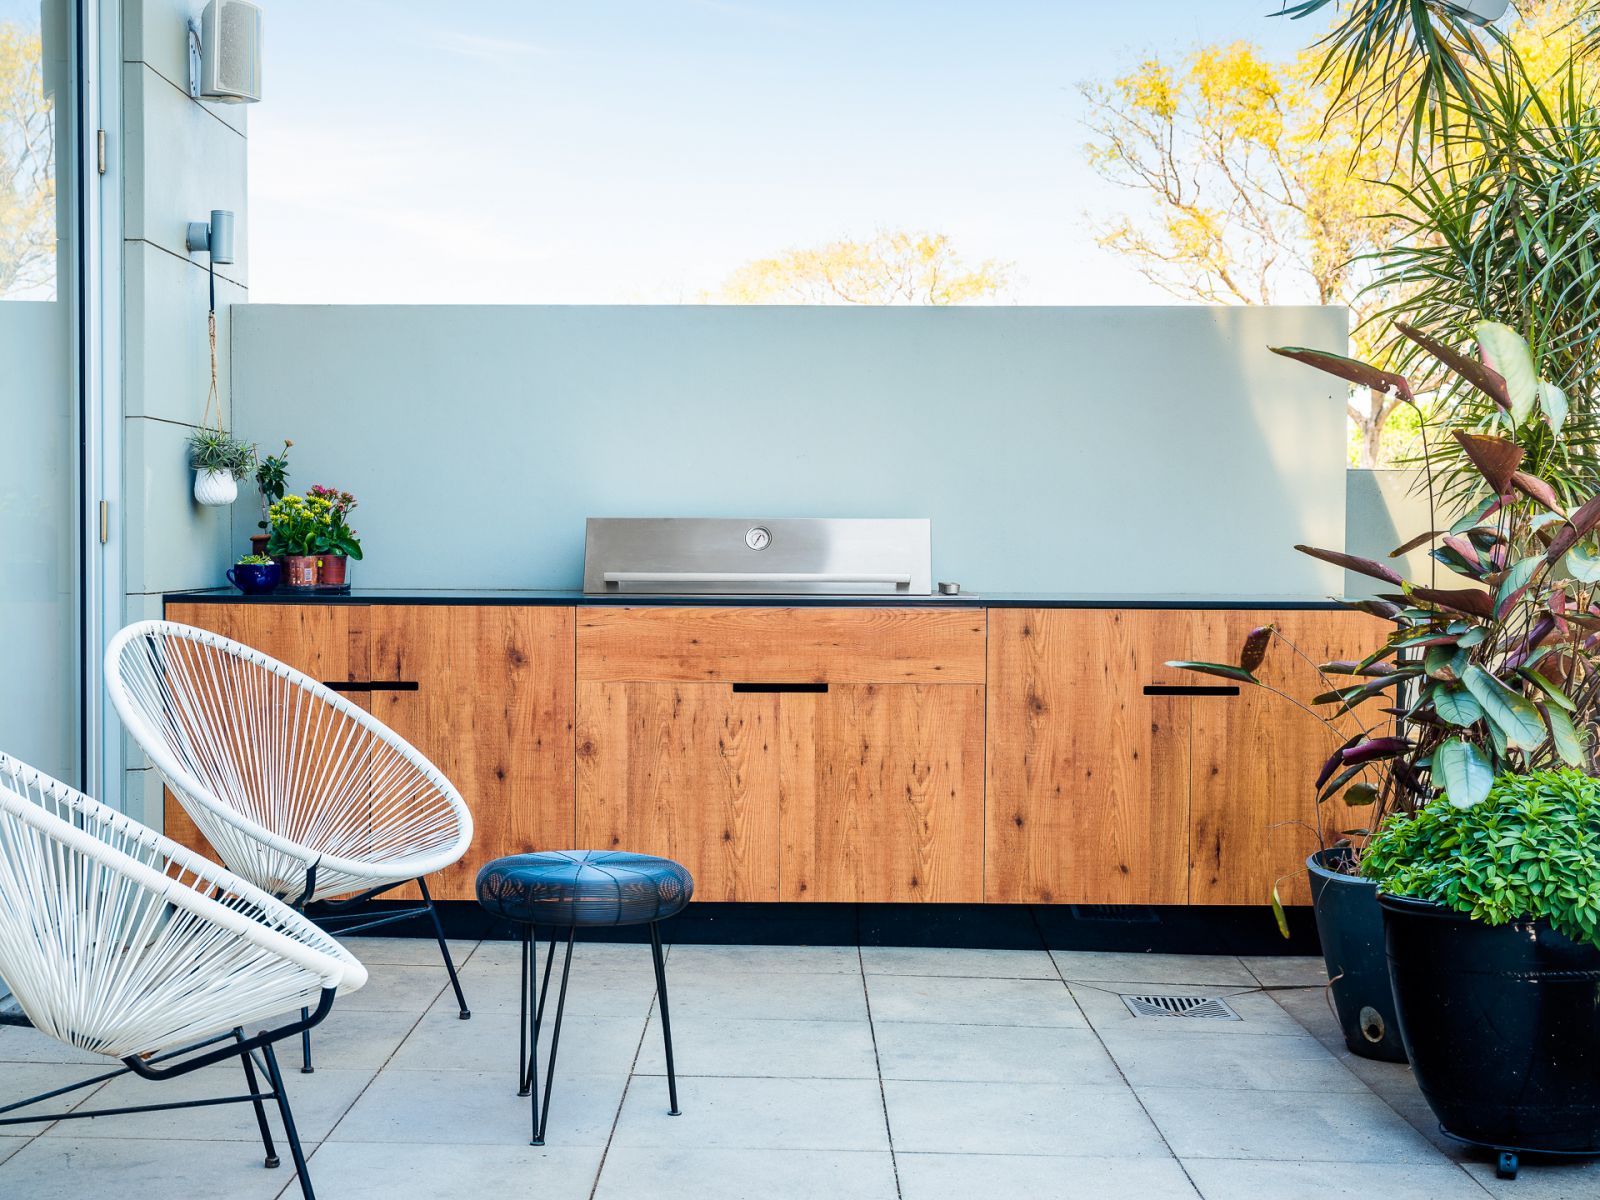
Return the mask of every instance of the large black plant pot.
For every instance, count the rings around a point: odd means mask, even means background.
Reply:
[[[1350,861],[1350,851],[1342,849],[1320,851],[1307,859],[1316,924],[1331,985],[1334,1006],[1348,1048],[1356,1055],[1381,1061],[1404,1062],[1406,1057],[1396,1019],[1395,1006],[1384,949],[1384,925],[1375,884],[1337,869]]]
[[[1492,926],[1426,901],[1379,895],[1401,1031],[1418,1084],[1446,1134],[1490,1149],[1600,1155],[1600,949],[1569,939],[1540,920]],[[1502,1172],[1515,1173],[1515,1155],[1502,1156]]]

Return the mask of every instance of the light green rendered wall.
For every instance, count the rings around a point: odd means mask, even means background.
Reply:
[[[127,620],[158,616],[163,591],[211,585],[232,555],[229,509],[202,509],[192,501],[192,473],[187,469],[186,438],[202,416],[209,381],[206,320],[207,279],[205,255],[190,255],[183,244],[188,221],[206,219],[213,207],[235,211],[238,262],[217,269],[223,420],[230,420],[228,351],[231,307],[247,300],[246,108],[198,103],[187,96],[187,20],[203,6],[196,0],[127,0],[123,5],[123,46],[121,155],[124,190],[124,493],[121,513]],[[128,812],[159,824],[160,792],[136,747],[126,743]]]
[[[293,485],[336,484],[357,492],[368,555],[353,575],[364,586],[517,588],[578,585],[585,515],[927,516],[933,518],[935,575],[979,592],[1064,591],[1125,595],[1321,597],[1342,589],[1340,572],[1292,552],[1294,542],[1339,546],[1344,536],[1346,425],[1343,384],[1266,351],[1274,343],[1344,349],[1347,312],[1339,308],[1141,308],[405,307],[248,305],[234,313],[233,396],[238,429],[264,446],[294,438]],[[234,507],[235,550],[259,515],[244,502]]]

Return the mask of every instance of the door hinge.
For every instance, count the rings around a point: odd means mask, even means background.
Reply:
[[[97,164],[98,173],[103,176],[107,173],[107,135],[104,129],[96,130]]]
[[[109,544],[109,502],[102,499],[99,503],[99,539],[102,545]]]

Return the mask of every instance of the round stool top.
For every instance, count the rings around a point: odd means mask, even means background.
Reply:
[[[577,850],[537,852],[500,858],[483,866],[476,879],[478,903],[491,913],[518,922],[556,926],[615,926],[652,922],[681,912],[693,894],[693,880],[687,868],[666,858],[626,852]]]

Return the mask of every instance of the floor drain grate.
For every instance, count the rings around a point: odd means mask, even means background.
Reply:
[[[1222,998],[1190,995],[1121,995],[1122,1000],[1134,1017],[1173,1017],[1208,1020],[1241,1021],[1239,1014]]]
[[[1079,904],[1072,904],[1070,908],[1073,916],[1076,920],[1124,923],[1159,923],[1160,919],[1159,915],[1152,907],[1131,905]]]

